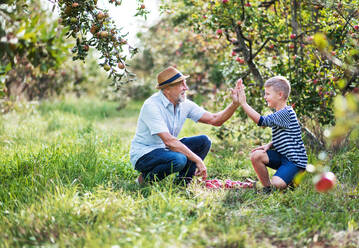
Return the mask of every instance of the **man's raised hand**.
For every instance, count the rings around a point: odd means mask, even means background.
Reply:
[[[240,77],[240,79],[238,79],[236,84],[236,88],[239,89],[242,87],[243,87],[243,81]]]
[[[237,80],[237,82],[235,90],[237,91],[238,95],[238,101],[240,105],[244,105],[242,104],[246,103],[246,96],[244,91],[245,87],[243,84],[243,80],[241,78]]]

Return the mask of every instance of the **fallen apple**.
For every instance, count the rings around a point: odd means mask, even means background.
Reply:
[[[227,188],[233,188],[234,185],[232,181],[228,179],[228,180],[225,181],[225,188],[229,189]]]
[[[215,188],[215,186],[210,182],[206,182],[206,188]]]
[[[315,189],[319,192],[326,192],[331,189],[335,185],[336,181],[336,176],[331,172],[326,172],[322,174],[319,180],[315,185]]]

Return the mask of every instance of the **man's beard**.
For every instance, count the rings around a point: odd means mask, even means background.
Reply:
[[[186,93],[182,94],[184,95],[180,94],[179,93],[178,102],[178,103],[182,103],[185,102],[186,98]]]

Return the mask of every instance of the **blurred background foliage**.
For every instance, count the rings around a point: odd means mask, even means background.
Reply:
[[[162,9],[166,16],[166,23],[159,23],[157,27],[151,30],[152,34],[143,39],[149,50],[161,65],[172,63],[187,73],[194,75],[190,80],[191,88],[195,89],[194,98],[198,97],[200,102],[205,101],[215,110],[221,110],[229,101],[227,89],[234,86],[236,80],[242,76],[247,87],[248,100],[253,107],[263,114],[267,112],[263,98],[263,85],[265,80],[274,75],[283,75],[290,80],[292,88],[289,104],[293,106],[301,123],[307,144],[314,149],[324,149],[329,144],[323,133],[329,127],[335,125],[335,115],[333,111],[333,99],[337,96],[344,96],[358,93],[359,73],[358,59],[359,15],[357,1],[279,1],[261,2],[233,0],[227,1],[175,1],[163,1]],[[222,137],[234,134],[237,138],[241,137],[241,126],[234,120],[215,130],[218,136]],[[242,111],[237,111],[239,120],[246,117]],[[153,44],[158,44],[159,54]],[[165,45],[171,43],[173,48]],[[162,62],[164,55],[166,62]],[[201,88],[200,92],[195,88]],[[167,35],[170,31],[172,36]],[[195,76],[199,73],[200,77]]]
[[[118,102],[118,109],[124,108],[130,99],[141,100],[155,92],[156,74],[169,64],[175,66],[184,73],[191,76],[188,81],[190,86],[189,97],[210,111],[219,111],[229,103],[229,90],[238,78],[244,78],[249,103],[262,114],[270,113],[263,99],[263,82],[270,77],[279,74],[288,78],[293,86],[289,102],[294,108],[302,125],[306,144],[314,150],[327,149],[338,149],[346,143],[351,134],[355,136],[357,109],[352,107],[359,92],[358,80],[358,55],[359,22],[358,1],[339,0],[325,1],[300,1],[294,0],[261,2],[234,0],[218,1],[163,0],[160,6],[162,11],[161,20],[145,32],[136,34],[140,41],[139,50],[127,44],[126,36],[115,27],[107,10],[99,9],[96,1],[77,2],[67,0],[48,2],[59,15],[45,9],[39,0],[1,1],[0,12],[0,58],[0,108],[3,113],[10,111],[16,101],[61,97],[67,94],[79,96],[92,95]],[[235,117],[219,128],[212,128],[219,139],[252,139],[259,144],[271,139],[267,131],[245,122],[246,115],[239,109]],[[113,73],[129,74],[128,65],[137,76],[136,80],[124,85],[113,81]],[[143,1],[138,0],[138,16],[148,14]],[[122,57],[126,49],[133,53],[141,52],[131,59]],[[108,1],[121,8],[121,1]],[[353,122],[339,121],[349,117]],[[118,62],[124,63],[125,69],[120,68]],[[86,63],[77,62],[86,58]]]

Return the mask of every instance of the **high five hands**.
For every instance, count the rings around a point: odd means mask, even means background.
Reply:
[[[234,104],[242,105],[242,104],[246,102],[246,98],[244,90],[245,86],[243,85],[243,81],[241,78],[237,80],[236,87],[233,89],[231,89],[231,96]]]

